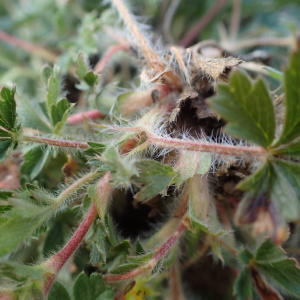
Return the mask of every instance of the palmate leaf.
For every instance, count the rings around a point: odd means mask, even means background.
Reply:
[[[97,273],[93,273],[89,278],[83,271],[76,279],[74,284],[73,289],[74,300],[83,300],[81,299],[90,300],[113,300],[114,294],[114,292],[112,288],[105,285],[105,283],[101,275]]]
[[[12,251],[28,238],[36,233],[36,232],[49,218],[54,212],[57,209],[54,200],[49,195],[45,196],[43,191],[39,190],[24,190],[19,192],[14,192],[14,195],[10,199],[10,203],[13,207],[5,222],[1,223],[0,228],[1,232],[0,237],[0,256],[6,255]]]
[[[244,267],[240,273],[235,281],[234,286],[234,290],[237,296],[237,299],[239,300],[252,299],[253,290],[252,281],[252,280],[249,268],[245,267]]]
[[[15,92],[15,88],[12,89],[14,90],[11,90],[5,87],[3,87],[0,92],[0,118],[5,122],[7,126],[5,128],[9,130],[14,128],[15,127],[16,119],[16,103],[14,97]]]
[[[67,290],[66,289],[63,285],[56,281],[52,286],[49,293],[48,300],[71,300],[71,298]]]
[[[268,161],[264,164],[254,173],[241,182],[237,187],[241,190],[246,191],[250,191],[245,195],[244,199],[240,204],[237,213],[237,218],[241,224],[248,223],[251,218],[253,223],[255,217],[255,210],[259,210],[259,203],[267,208],[267,202],[270,201],[277,212],[285,221],[290,221],[299,219],[300,213],[300,165],[294,162],[290,162],[273,158]],[[258,198],[262,200],[261,202]]]
[[[300,88],[299,84],[300,80],[300,71],[299,73],[300,65],[300,49],[297,49],[291,56],[289,68],[285,72],[284,82],[285,88],[285,107],[286,105],[285,122],[284,127],[280,138],[275,142],[275,146],[288,143],[300,136],[300,107],[299,103],[300,97]]]
[[[244,74],[240,72],[232,72],[229,85],[221,84],[218,87],[218,95],[212,98],[210,104],[229,124],[225,128],[228,133],[257,144],[266,148],[271,145],[274,137],[275,129],[275,118],[273,105],[268,91],[263,81],[258,79],[254,84],[251,84],[250,79]]]
[[[296,141],[296,142],[291,143],[280,147],[275,149],[272,149],[272,154],[275,155],[285,156],[287,157],[300,159],[300,141]]]
[[[287,257],[281,248],[272,243],[270,240],[266,240],[260,247],[257,251],[254,260],[255,266],[266,276],[274,281],[280,286],[288,292],[296,296],[300,296],[300,270],[296,260]]]
[[[134,197],[140,201],[146,201],[160,193],[164,191],[172,182],[177,173],[171,166],[163,164],[159,162],[151,160],[142,160],[135,163],[136,168],[140,170],[139,173],[132,178],[133,182],[139,185],[143,185],[142,189],[137,193]]]
[[[90,260],[93,265],[97,264],[99,262],[106,263],[106,260],[107,252],[105,240],[108,236],[108,232],[106,227],[105,226],[102,222],[98,221],[97,224],[97,228],[96,232],[93,237],[93,242],[92,249],[90,255]]]
[[[38,110],[31,106],[31,104],[21,97],[19,97],[18,100],[18,104],[17,108],[21,124],[25,127],[32,128],[39,130],[45,133],[52,133],[52,129],[50,124],[47,124],[46,119],[43,115],[41,110],[38,111]]]
[[[50,147],[46,146],[43,150],[39,145],[34,145],[27,149],[27,150],[24,155],[25,160],[22,164],[20,169],[23,174],[28,174],[31,180],[35,178],[41,171],[44,166],[49,159],[51,155],[51,151]]]

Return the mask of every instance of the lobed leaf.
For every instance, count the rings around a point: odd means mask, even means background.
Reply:
[[[14,144],[13,140],[11,139],[0,139],[0,160],[2,160],[5,156],[7,152]]]
[[[280,138],[276,141],[274,146],[276,146],[290,142],[296,138],[300,136],[300,108],[299,104],[300,94],[300,88],[299,84],[300,80],[300,71],[299,73],[300,65],[300,49],[296,49],[298,50],[291,56],[289,68],[285,72],[284,80],[285,90],[285,107],[286,105],[285,122],[284,127]]]
[[[142,201],[146,201],[160,193],[164,191],[172,182],[174,177],[176,176],[177,172],[174,171],[172,167],[153,160],[142,160],[135,163],[136,168],[139,169],[138,175],[134,175],[132,179],[134,183],[139,185],[143,185],[142,189],[134,196],[136,200]]]
[[[73,292],[74,300],[83,300],[81,299],[90,300],[98,300],[100,299],[113,300],[114,293],[111,287],[105,286],[105,283],[101,275],[97,273],[94,273],[89,277],[83,272],[78,275],[78,276],[75,281],[73,288]],[[103,296],[102,298],[100,297]]]
[[[288,292],[298,296],[300,295],[300,270],[297,262],[293,259],[287,257],[283,251],[282,248],[274,244],[270,240],[266,240],[258,249],[254,260],[255,266],[266,276],[274,281],[284,289]]]
[[[0,92],[0,118],[6,125],[7,126],[0,125],[9,130],[13,129],[15,127],[16,119],[16,103],[14,97],[15,91],[15,87],[11,90],[5,87],[3,87]]]
[[[56,281],[55,281],[52,286],[49,293],[48,300],[71,300],[71,298],[67,290],[63,285]]]
[[[281,146],[280,148],[272,149],[272,153],[273,155],[277,155],[286,156],[291,158],[295,158],[299,159],[300,157],[300,141],[298,141],[285,145]]]
[[[20,171],[25,174],[28,174],[31,180],[35,178],[41,171],[44,166],[49,159],[51,155],[51,151],[50,147],[46,146],[44,150],[38,145],[34,145],[28,149],[25,153],[24,156],[25,160],[22,164],[20,168]]]
[[[253,289],[252,284],[252,280],[249,268],[245,266],[239,274],[234,283],[234,290],[237,295],[237,299],[239,300],[252,299]]]
[[[268,91],[263,81],[262,80],[258,80],[252,85],[248,77],[244,74],[240,72],[233,72],[230,77],[230,85],[222,84],[218,86],[218,95],[212,98],[210,104],[229,124],[225,128],[228,133],[257,144],[266,148],[271,145],[274,137],[275,129],[275,118],[273,105]]]
[[[46,99],[48,111],[51,112],[51,108],[52,104],[56,104],[57,103],[58,95],[59,97],[60,88],[59,83],[60,85],[60,80],[59,71],[57,67],[55,67],[54,66],[52,75],[49,78],[47,88],[48,86],[47,101]]]

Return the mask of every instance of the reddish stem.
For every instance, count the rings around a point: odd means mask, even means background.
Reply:
[[[32,44],[28,42],[15,37],[8,34],[1,30],[0,31],[0,40],[2,40],[10,44],[14,45],[39,56],[54,63],[57,59],[57,55],[41,47]]]
[[[49,276],[45,284],[44,290],[44,294],[47,298],[47,296],[54,281],[58,273],[63,266],[70,257],[78,247],[92,224],[94,220],[97,215],[97,208],[95,203],[93,203],[87,215],[70,240],[67,244],[60,252],[53,256],[44,263],[45,266],[55,274],[53,276]]]
[[[93,119],[91,120],[95,119],[100,118],[105,116],[106,115],[102,113],[97,110],[91,110],[91,111],[80,113],[72,115],[66,119],[69,125],[74,125],[83,122],[84,118]]]
[[[229,0],[217,0],[213,6],[210,9],[192,28],[181,40],[179,43],[180,46],[185,47],[189,46],[193,41],[199,34],[210,22],[217,14],[228,1]]]
[[[153,144],[163,147],[177,149],[189,150],[214,153],[226,155],[233,155],[237,156],[246,155],[252,156],[255,155],[259,156],[263,156],[267,154],[267,150],[262,147],[258,147],[240,146],[212,143],[195,141],[187,140],[172,138],[163,137],[147,131],[147,140]]]
[[[108,275],[103,277],[106,282],[124,281],[134,277],[146,271],[147,270],[149,271],[155,268],[155,267],[161,258],[164,257],[171,247],[173,246],[180,236],[185,227],[183,226],[185,225],[181,224],[180,225],[175,232],[167,241],[167,242],[157,249],[157,253],[149,260],[149,262],[127,273],[118,275]]]
[[[49,145],[62,147],[75,148],[80,148],[85,149],[89,148],[89,145],[87,143],[83,142],[76,141],[60,140],[50,138],[35,136],[24,135],[24,141],[32,142]]]
[[[98,74],[102,72],[106,66],[109,60],[114,53],[120,50],[128,51],[130,49],[129,45],[125,44],[120,44],[122,45],[117,45],[110,47],[102,59],[98,62],[94,68],[94,72]]]

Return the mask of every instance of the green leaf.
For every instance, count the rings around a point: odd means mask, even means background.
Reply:
[[[211,106],[225,119],[230,123],[226,127],[226,131],[230,134],[234,135],[267,148],[273,141],[275,129],[275,118],[273,105],[268,91],[263,81],[262,80],[258,80],[252,85],[248,77],[240,72],[232,72],[230,78],[230,85],[220,84],[218,87],[218,95],[211,99]]]
[[[136,244],[136,248],[135,246],[136,250],[136,255],[142,255],[146,254],[146,251],[141,243],[139,239],[137,239]]]
[[[277,80],[281,82],[282,81],[284,76],[283,72],[280,71],[268,66],[263,66],[262,68],[266,69],[271,77],[272,77]]]
[[[246,249],[243,249],[238,255],[239,259],[245,264],[247,265],[250,263],[250,259],[251,261],[254,257],[253,254]]]
[[[183,182],[192,177],[196,174],[204,174],[210,169],[211,163],[211,154],[209,153],[205,153],[197,151],[189,151],[183,150],[182,152],[181,150],[179,157],[176,167],[176,171],[180,172],[179,173],[177,177],[176,175],[175,181],[176,185],[180,186]]]
[[[285,122],[283,130],[281,136],[275,143],[276,146],[287,143],[291,141],[300,136],[300,108],[299,104],[300,94],[300,88],[299,84],[300,80],[300,74],[299,70],[300,66],[300,48],[296,52],[291,55],[290,64],[289,68],[285,72],[285,76],[284,80],[285,86],[285,103],[286,109],[285,118]]]
[[[59,96],[60,87],[59,86],[60,82],[59,72],[57,67],[54,67],[53,72],[48,81],[48,89],[47,98],[46,103],[47,101],[47,107],[50,115],[52,104],[56,104],[58,96]]]
[[[86,155],[93,156],[97,155],[102,154],[103,150],[104,151],[106,147],[106,145],[94,142],[87,142],[90,147],[86,150],[82,152],[86,154]]]
[[[52,68],[47,65],[46,64],[43,68],[42,73],[42,77],[44,82],[47,84],[50,77],[52,76],[53,72]]]
[[[78,54],[76,63],[77,67],[76,69],[76,73],[80,79],[84,80],[84,77],[87,72],[88,72],[88,68],[85,62],[83,53],[80,51]]]
[[[286,220],[298,220],[300,215],[300,167],[299,163],[291,162],[277,159],[273,159],[272,162],[273,162],[271,170],[271,201],[274,203],[275,207]]]
[[[112,181],[119,185],[121,185],[127,187],[130,185],[130,180],[132,175],[136,173],[134,165],[120,157],[120,155],[115,147],[111,146],[106,148],[106,149],[103,153],[104,162],[108,165],[111,172]]]
[[[270,263],[260,262],[256,262],[256,265],[265,275],[273,280],[288,292],[295,295],[300,296],[300,270],[296,260],[290,258],[286,258],[286,259],[278,261],[274,261]]]
[[[139,185],[143,185],[142,189],[134,196],[137,200],[141,201],[145,201],[150,199],[162,192],[172,183],[173,179],[177,174],[172,167],[153,160],[142,160],[135,163],[136,168],[140,170],[139,173],[132,178],[133,182]]]
[[[111,270],[110,269],[110,273],[115,274],[124,274],[129,272],[135,269],[141,265],[142,264],[136,263],[127,263],[119,265]]]
[[[33,217],[23,218],[18,217],[20,216],[15,216],[8,219],[5,223],[0,226],[0,233],[1,231],[0,240],[0,257],[7,254],[14,250],[17,246],[31,235],[33,235],[36,230],[42,225],[48,216],[47,214],[45,215],[41,215]]]
[[[84,77],[84,81],[91,87],[92,87],[97,83],[99,78],[98,75],[94,74],[93,71],[90,71],[86,73]]]
[[[3,213],[4,213],[11,210],[12,208],[12,206],[10,205],[0,205],[0,214]]]
[[[107,263],[108,267],[110,270],[115,268],[116,266],[126,262],[126,257],[130,255],[130,250],[131,246],[130,241],[126,240],[123,241],[115,245],[110,249],[109,250],[107,254]]]
[[[107,298],[102,298],[109,300],[113,300],[114,293],[112,292],[113,290],[109,287],[105,286],[104,280],[100,274],[94,273],[89,277],[83,272],[76,278],[75,284],[74,282],[73,290],[74,300],[80,300],[84,299],[87,300],[91,300],[102,299],[98,296],[104,295],[102,294],[109,295]]]
[[[106,249],[105,239],[108,235],[108,233],[106,228],[102,222],[97,222],[97,230],[93,238],[94,243],[93,243],[91,252],[90,256],[90,260],[93,265],[97,264],[99,262],[106,263],[106,254],[107,256]]]
[[[1,266],[1,275],[2,275],[13,280],[17,282],[23,282],[27,280],[29,278],[33,280],[42,280],[43,276],[46,272],[47,271],[40,266],[39,265],[35,266],[22,265],[22,264],[14,262],[4,262]]]
[[[152,251],[154,252],[151,252],[147,254],[135,256],[128,256],[127,258],[128,262],[132,263],[141,264],[146,262],[155,255],[157,251]]]
[[[40,115],[44,116],[43,115],[41,110],[34,109],[26,100],[21,97],[18,97],[18,107],[19,118],[21,122],[24,127],[33,128],[41,131],[45,133],[52,133],[52,129],[49,124],[46,123]]]
[[[94,74],[93,71],[89,70],[87,65],[85,62],[84,56],[82,52],[80,51],[77,57],[77,65],[76,72],[80,79],[82,80],[86,83],[91,87],[93,87],[98,81],[98,75]]]
[[[255,257],[256,263],[257,261],[266,262],[270,262],[278,260],[281,260],[286,258],[286,256],[283,251],[282,248],[276,245],[269,239],[263,242],[263,243],[258,249],[256,253]]]
[[[13,145],[14,144],[12,139],[0,139],[0,160],[2,160],[5,156],[7,152]]]
[[[49,254],[59,251],[65,240],[69,233],[69,229],[67,225],[68,224],[66,224],[60,220],[57,220],[51,228],[47,234],[44,244],[43,249],[43,254],[46,258]]]
[[[48,300],[71,300],[70,296],[68,292],[65,287],[61,284],[59,282],[55,281],[52,286],[49,293]]]
[[[62,98],[55,104],[53,104],[52,102],[50,116],[51,114],[52,125],[55,126],[58,122],[62,121],[62,119],[65,113],[70,107],[70,105],[67,99],[66,98]]]
[[[9,130],[14,128],[15,127],[16,119],[16,103],[14,98],[15,88],[12,89],[14,90],[11,90],[5,87],[4,86],[1,90],[0,95],[0,118],[4,120],[7,125],[5,128]]]
[[[295,158],[299,159],[300,157],[300,141],[299,141],[292,143],[288,144],[276,149],[272,149],[272,154],[275,155],[279,155],[286,156],[291,158]]]
[[[39,174],[51,155],[51,149],[46,146],[43,150],[39,145],[35,145],[28,149],[28,150],[24,155],[25,160],[22,164],[20,170],[23,174],[28,174],[31,180],[32,180]]]
[[[0,200],[6,200],[11,197],[12,197],[13,193],[13,191],[0,189]]]
[[[263,191],[267,191],[269,187],[270,168],[268,163],[264,163],[258,170],[239,183],[237,186],[237,188],[243,191],[251,191],[255,193],[261,192]]]
[[[239,300],[252,299],[253,289],[252,284],[252,280],[249,268],[246,267],[242,269],[242,270],[235,281],[234,286],[234,290],[237,295],[237,299]]]
[[[264,273],[264,275],[276,282],[279,285],[288,292],[298,296],[300,296],[300,270],[297,261],[293,259],[287,257],[281,248],[272,243],[270,240],[266,240],[260,247],[257,251],[254,262],[258,269]]]

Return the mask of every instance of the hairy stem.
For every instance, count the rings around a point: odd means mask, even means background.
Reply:
[[[180,46],[185,47],[189,46],[193,41],[199,34],[211,21],[223,7],[228,1],[229,0],[217,0],[213,6],[211,8],[192,28],[181,40],[179,43]]]
[[[61,147],[74,148],[86,149],[90,147],[89,146],[87,143],[78,141],[61,140],[43,137],[38,136],[24,135],[23,137],[23,141],[32,142],[48,145]]]
[[[150,131],[142,126],[123,128],[118,127],[114,126],[107,126],[104,128],[110,128],[113,130],[124,132],[133,132],[138,133],[145,132],[147,137],[147,141],[155,145],[166,148],[187,150],[205,152],[220,154],[224,155],[245,156],[249,156],[264,157],[268,154],[268,150],[262,147],[242,146],[229,145],[225,144],[213,143],[180,139],[160,136]],[[95,127],[103,128],[104,127],[94,124]]]
[[[124,4],[122,0],[110,0],[115,6],[120,14],[135,40],[148,63],[149,67],[159,73],[162,73],[166,71],[167,67],[166,63],[162,59],[158,54],[154,51],[134,20],[128,9]],[[172,71],[169,71],[164,74],[164,78],[168,78],[168,81],[179,88],[182,88],[182,86],[180,78],[177,74]]]
[[[94,171],[87,174],[75,182],[71,185],[65,190],[57,197],[57,202],[61,203],[66,200],[69,196],[73,194],[81,188],[86,184],[94,179],[99,175],[97,171]]]
[[[134,20],[131,15],[128,9],[124,4],[122,0],[111,0],[112,2],[116,7],[119,13],[124,20],[134,38],[138,44],[142,52],[148,63],[151,68],[155,69],[159,68],[158,72],[159,71],[163,71],[165,69],[165,65],[158,55],[152,48],[149,43],[144,36]],[[156,62],[157,65],[153,64]]]
[[[39,56],[44,59],[53,63],[57,62],[57,55],[41,47],[32,44],[28,42],[12,36],[5,32],[0,29],[0,40],[4,41],[12,45],[14,45],[27,51],[30,52],[35,55]]]
[[[183,224],[180,224],[180,225],[177,229],[171,236],[161,247],[157,248],[156,253],[147,263],[127,273],[118,275],[108,275],[103,277],[106,282],[110,282],[121,281],[129,279],[134,277],[146,271],[150,271],[154,269],[160,259],[164,257],[170,249],[176,242],[179,238],[184,229],[185,228]]]
[[[52,273],[46,280],[44,288],[44,296],[47,297],[51,287],[58,273],[70,257],[79,246],[90,227],[93,223],[95,218],[97,215],[97,208],[95,203],[93,203],[88,213],[78,228],[75,233],[65,247],[59,252],[50,258],[42,264]]]
[[[151,132],[147,132],[147,140],[151,143],[158,146],[167,148],[178,149],[189,150],[214,153],[226,155],[245,156],[243,155],[254,156],[266,156],[268,152],[265,148],[261,147],[238,146],[215,143],[212,143],[196,141],[171,138],[159,136]]]

